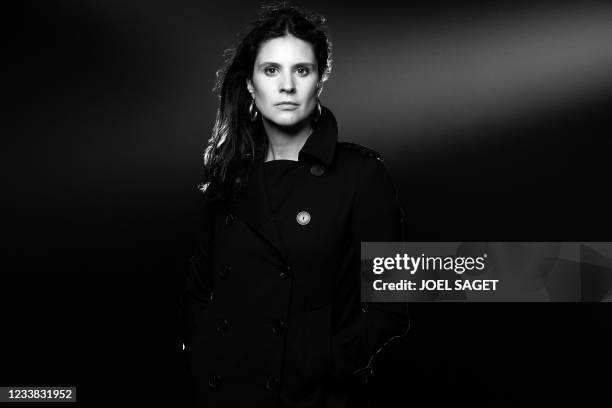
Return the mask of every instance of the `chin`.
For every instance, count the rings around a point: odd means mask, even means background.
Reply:
[[[292,115],[275,115],[271,117],[267,117],[266,119],[277,126],[282,127],[292,127],[304,122],[308,118],[301,115],[296,115],[290,114]]]

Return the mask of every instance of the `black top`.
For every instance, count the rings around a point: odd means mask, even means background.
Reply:
[[[273,160],[264,163],[264,173],[266,189],[268,200],[272,214],[276,214],[278,209],[280,208],[290,194],[292,190],[298,182],[297,174],[298,176],[299,161],[287,160]]]

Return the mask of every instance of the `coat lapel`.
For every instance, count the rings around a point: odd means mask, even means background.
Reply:
[[[283,260],[287,260],[286,252],[281,240],[278,230],[276,226],[267,195],[266,190],[264,174],[263,161],[260,160],[255,163],[250,175],[245,189],[238,199],[230,202],[228,205],[228,210],[245,223],[255,232],[275,248]]]

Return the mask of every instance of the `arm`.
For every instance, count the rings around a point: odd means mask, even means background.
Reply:
[[[204,195],[199,192],[196,221],[195,240],[195,247],[189,262],[188,272],[183,292],[180,298],[178,314],[179,320],[180,339],[186,349],[190,348],[191,339],[198,314],[210,302],[213,292],[211,270],[212,221],[212,215],[209,203]]]
[[[336,380],[362,374],[367,375],[372,372],[372,365],[375,355],[383,349],[390,341],[406,334],[409,327],[409,320],[405,303],[360,302],[361,309],[355,310],[349,324],[335,335],[333,340],[334,354],[334,363],[332,378]],[[351,235],[355,251],[351,268],[352,279],[359,280],[361,275],[360,242],[384,242],[405,240],[404,214],[387,171],[381,160],[373,157],[367,159],[362,171],[353,210]]]

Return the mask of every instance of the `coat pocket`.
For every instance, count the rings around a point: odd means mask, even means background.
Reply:
[[[359,315],[357,319],[349,326],[338,332],[332,338],[332,358],[331,377],[332,381],[339,381],[349,379],[356,370],[366,367],[369,361],[369,356],[367,350],[367,333],[365,325],[365,320],[363,315]]]

